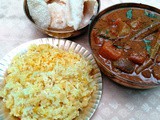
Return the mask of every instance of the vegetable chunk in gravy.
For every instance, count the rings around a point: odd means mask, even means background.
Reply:
[[[126,79],[134,81],[157,82],[160,80],[160,14],[144,9],[132,7],[133,8],[121,8],[117,10],[112,11],[101,16],[97,22],[93,27],[91,34],[91,44],[93,52],[95,55],[101,62],[104,65],[113,73]]]

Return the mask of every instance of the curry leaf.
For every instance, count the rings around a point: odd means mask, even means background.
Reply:
[[[121,49],[122,49],[122,46],[121,46],[114,44],[113,44],[116,48]]]
[[[157,16],[152,12],[148,12],[146,9],[144,12],[145,15],[151,18],[157,18]]]
[[[131,9],[127,11],[126,15],[128,19],[132,19],[132,9]]]
[[[146,46],[145,47],[145,48],[150,55],[151,49],[151,45],[150,47],[151,41],[152,40],[147,40],[145,39],[143,40]]]
[[[122,49],[122,47],[121,46],[117,46],[118,49]]]
[[[149,54],[150,54],[151,48],[151,46],[146,46],[146,49]]]
[[[151,42],[151,40],[148,40],[144,39],[143,42],[144,40],[145,44],[150,44]]]
[[[110,31],[106,30],[106,34],[110,33],[108,32]]]

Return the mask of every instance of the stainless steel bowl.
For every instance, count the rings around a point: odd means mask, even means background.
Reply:
[[[87,31],[89,24],[89,23],[86,25],[77,30],[62,30],[64,29],[60,30],[56,30],[44,29],[35,24],[35,23],[30,14],[29,11],[27,3],[27,0],[24,0],[24,10],[25,14],[27,17],[35,27],[41,31],[41,32],[46,34],[52,37],[57,38],[69,38],[77,36],[85,32],[86,31]],[[100,4],[100,0],[97,0],[98,6],[97,13],[99,12]],[[93,15],[90,21],[91,21],[94,16],[95,15]]]
[[[129,79],[127,79],[117,75],[107,68],[104,63],[102,63],[100,59],[96,56],[94,52],[93,51],[93,55],[101,70],[106,76],[115,82],[124,86],[133,88],[142,89],[146,89],[155,87],[160,86],[160,82],[155,83],[153,82],[137,81],[132,81]],[[91,34],[92,30],[94,27],[94,26],[102,16],[111,12],[112,11],[117,10],[123,8],[140,8],[149,10],[157,13],[160,14],[160,9],[147,5],[135,3],[120,3],[122,4],[117,4],[107,8],[100,12],[92,21],[89,28],[89,38],[90,46],[92,50],[92,52],[94,48],[91,43],[92,42],[91,39]]]

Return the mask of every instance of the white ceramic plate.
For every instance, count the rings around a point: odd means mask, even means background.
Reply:
[[[97,82],[98,89],[97,90],[93,95],[92,98],[88,106],[80,115],[77,119],[85,120],[89,120],[93,115],[97,108],[101,98],[102,92],[102,79],[100,71],[91,53],[83,47],[80,45],[74,42],[67,40],[62,39],[46,38],[42,38],[44,39],[39,39],[31,41],[30,41],[19,46],[14,49],[5,56],[0,62],[0,84],[3,81],[6,74],[6,71],[9,66],[10,65],[13,58],[13,57],[19,53],[23,54],[24,53],[28,50],[28,47],[32,44],[37,44],[35,45],[44,44],[49,44],[56,48],[59,48],[68,51],[68,50],[72,50],[76,53],[81,54],[86,60],[90,61],[94,68],[96,72],[94,75],[95,82],[96,80]],[[17,119],[10,116],[8,115],[9,111],[5,110],[5,108],[4,107],[0,107],[0,120],[13,120]],[[4,103],[0,102],[0,106],[4,105],[2,104]]]

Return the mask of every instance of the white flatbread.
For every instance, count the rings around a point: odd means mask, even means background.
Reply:
[[[59,3],[53,2],[52,4],[48,4],[48,6],[51,16],[51,22],[50,27],[53,28],[62,29],[66,27],[67,27],[66,14],[66,10],[65,12],[66,7],[65,4],[61,3]]]
[[[37,25],[43,28],[47,28],[49,27],[58,29],[62,29],[68,27],[66,26],[72,27],[76,30],[84,26],[89,23],[90,19],[93,15],[97,13],[98,4],[96,0],[59,0],[59,2],[55,1],[53,1],[53,3],[48,4],[46,3],[50,0],[27,0],[29,10],[30,14]],[[84,11],[84,7],[85,9],[85,11]],[[86,13],[84,15],[84,12]],[[85,4],[85,8],[84,5]]]
[[[51,18],[48,8],[47,3],[43,0],[27,0],[28,8],[29,8],[29,12],[32,18],[35,22],[36,24],[42,28],[48,28],[50,24],[51,20]]]
[[[85,0],[84,5],[83,14],[83,18],[81,24],[80,22],[80,27],[82,27],[88,25],[90,23],[91,19],[93,16],[93,15],[97,14],[98,6],[98,4],[96,0]]]
[[[49,0],[45,0],[46,3],[50,1]]]
[[[66,4],[67,10],[66,8],[67,14],[66,12],[67,16],[67,22],[68,26],[73,27],[76,31],[78,29],[83,17],[83,12],[84,4],[84,0],[75,0],[77,1],[73,0],[66,0]]]
[[[98,6],[98,2],[95,0],[88,0],[89,4],[89,8],[93,11],[93,15],[96,15],[97,14]]]

